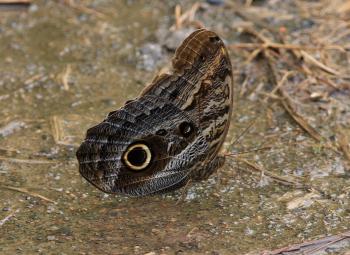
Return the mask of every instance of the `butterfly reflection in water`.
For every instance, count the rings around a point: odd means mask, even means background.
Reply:
[[[86,137],[76,153],[79,163],[79,169],[82,176],[92,184],[104,192],[121,194],[133,197],[165,193],[172,191],[184,186],[190,181],[204,180],[208,178],[224,165],[225,159],[224,155],[218,155],[227,134],[232,114],[233,90],[232,67],[228,52],[221,38],[214,32],[201,29],[195,31],[187,37],[177,50],[172,61],[173,73],[160,75],[147,87],[141,92],[140,96],[128,102],[118,110],[109,113],[107,117],[100,123],[87,131]]]

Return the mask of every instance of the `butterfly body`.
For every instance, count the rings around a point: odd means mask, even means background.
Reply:
[[[180,188],[192,180],[196,181],[206,179],[223,166],[225,160],[223,156],[218,155],[227,133],[232,113],[233,88],[231,63],[225,46],[216,33],[202,29],[194,32],[187,38],[177,50],[172,61],[173,67],[173,74],[164,74],[156,78],[153,83],[144,89],[139,97],[128,102],[117,111],[110,112],[103,122],[89,129],[85,139],[77,152],[80,172],[88,181],[104,192],[122,194],[134,197],[138,196],[164,193]]]

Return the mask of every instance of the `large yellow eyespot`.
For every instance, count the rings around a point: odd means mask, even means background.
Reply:
[[[135,170],[137,171],[144,170],[150,163],[152,155],[150,150],[148,146],[144,144],[135,144],[131,146],[130,146],[124,154],[123,156],[123,160],[126,165],[131,169],[129,170]]]

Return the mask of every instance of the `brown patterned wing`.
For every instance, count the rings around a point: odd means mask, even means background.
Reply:
[[[230,121],[233,91],[232,84],[232,69],[227,51],[222,41],[215,33],[202,29],[194,32],[186,39],[178,49],[173,60],[174,73],[171,75],[165,74],[161,76],[143,91],[139,97],[129,102],[118,110],[110,113],[104,121],[88,130],[84,141],[77,152],[80,172],[84,178],[104,192],[124,194],[130,196],[138,196],[163,193],[177,189],[183,186],[191,179],[205,179],[225,162],[217,154],[220,149],[225,138]]]
[[[233,94],[233,87],[232,66],[228,52],[222,40],[216,33],[204,29],[200,29],[192,33],[182,44],[176,51],[175,55],[172,61],[174,71],[173,75],[164,75],[157,79],[155,83],[144,91],[143,94],[152,93],[164,97],[168,97],[171,102],[182,110],[197,123],[209,147],[209,159],[214,159],[217,155],[225,139],[230,123],[232,114]]]

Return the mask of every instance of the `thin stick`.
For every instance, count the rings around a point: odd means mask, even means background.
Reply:
[[[339,76],[340,74],[340,73],[328,67],[317,60],[312,56],[304,51],[302,50],[300,51],[303,56],[303,57],[307,59],[320,68],[324,70],[329,73]]]
[[[7,216],[2,220],[0,222],[0,226],[1,226],[12,217],[16,215],[15,214],[19,212],[21,210],[19,209],[13,212]]]
[[[67,5],[68,6],[72,7],[79,10],[87,13],[90,14],[94,15],[98,17],[106,20],[110,18],[104,14],[101,13],[88,8],[81,5],[75,3],[71,1],[65,0],[57,0],[55,1],[61,2]]]
[[[250,166],[256,170],[257,170],[264,173],[273,180],[278,181],[278,182],[291,185],[291,184],[294,185],[302,186],[300,183],[286,179],[276,174],[262,168],[255,163],[252,163],[245,159],[237,157],[233,155],[232,155],[234,158]]]
[[[339,136],[339,145],[344,153],[345,157],[349,160],[350,160],[350,152],[349,150],[350,146],[349,146],[350,144],[348,140],[348,138],[346,134],[343,129],[342,130],[338,122],[336,122],[336,125],[338,132],[337,132]]]
[[[288,99],[289,95],[288,94],[283,88],[284,87],[279,87],[279,91],[280,93],[284,98],[281,102],[285,109],[296,122],[313,137],[320,142],[324,140],[322,136],[307,122],[305,121],[303,117],[298,114],[293,107]],[[265,54],[266,59],[267,58],[269,66],[272,71],[272,75],[275,84],[278,84],[278,74],[275,66],[273,62],[272,56]]]
[[[55,143],[60,140],[60,135],[58,123],[57,116],[54,116],[50,118],[51,128],[53,136]]]
[[[13,163],[19,163],[36,164],[55,164],[58,162],[44,161],[34,160],[24,159],[8,158],[6,158],[0,157],[0,160],[5,161],[7,161]]]
[[[290,75],[294,73],[294,71],[289,71],[285,73],[282,78],[278,83],[270,94],[273,95],[276,93],[283,84],[285,81],[289,76]],[[270,96],[269,97],[265,97],[265,99],[263,99],[263,102],[266,102]]]
[[[21,192],[28,194],[32,196],[38,197],[44,200],[48,201],[52,203],[56,203],[55,201],[47,198],[39,194],[26,190],[27,189],[13,187],[7,186],[2,186],[4,187],[8,189],[9,189]]]
[[[176,27],[176,29],[182,29],[182,21],[180,20],[181,14],[181,7],[180,5],[176,5],[175,10]]]
[[[239,135],[234,142],[233,141],[229,147],[228,147],[224,153],[225,155],[230,148],[231,147],[247,132],[255,123],[255,121],[253,122]]]
[[[337,90],[340,91],[345,94],[350,95],[350,93],[340,88],[332,81],[327,77],[327,79],[319,78],[321,77],[316,77],[316,79],[317,79],[332,87]]]
[[[307,74],[312,75],[314,74],[310,71],[304,68],[304,69],[295,64],[278,53],[270,49],[268,49],[268,52],[273,55],[279,58],[285,62],[287,64],[302,72],[305,72]]]
[[[272,148],[269,146],[267,147],[256,149],[246,151],[237,153],[238,154],[226,154],[224,155],[229,156],[236,157],[234,156],[239,155],[249,153],[258,151],[263,150],[269,150]]]
[[[71,65],[69,64],[67,64],[67,66],[65,70],[62,74],[62,80],[65,90],[68,91],[69,89],[68,81],[68,77],[71,71]]]
[[[31,4],[32,1],[30,0],[0,0],[0,3],[5,4],[12,4],[14,3],[19,4],[23,3],[21,4],[29,4],[27,5]]]
[[[292,252],[294,253],[292,254],[305,254],[307,255],[316,254],[315,252],[328,246],[335,243],[340,242],[345,239],[350,239],[350,231],[348,232],[347,232],[329,237],[319,239],[319,240],[310,241],[293,245],[271,251],[267,251],[259,253],[251,254],[254,255],[271,255],[286,254]],[[306,253],[306,248],[307,248],[311,249]],[[314,248],[310,248],[312,247],[316,247]]]
[[[261,27],[263,27],[267,29],[276,33],[279,33],[280,29],[274,26],[273,26],[266,22],[260,19],[255,15],[248,14],[248,13],[244,11],[231,1],[229,0],[224,0],[224,3],[225,1],[227,5],[231,7],[236,15],[246,20],[252,21],[252,22]]]
[[[311,46],[299,45],[283,44],[275,43],[269,42],[271,43],[252,43],[234,44],[230,44],[229,46],[231,50],[234,50],[244,48],[276,48],[280,49],[301,50],[333,50],[335,49],[340,51],[345,54],[346,54],[346,49],[350,49],[350,46],[343,46],[345,47],[335,45],[327,46]]]

